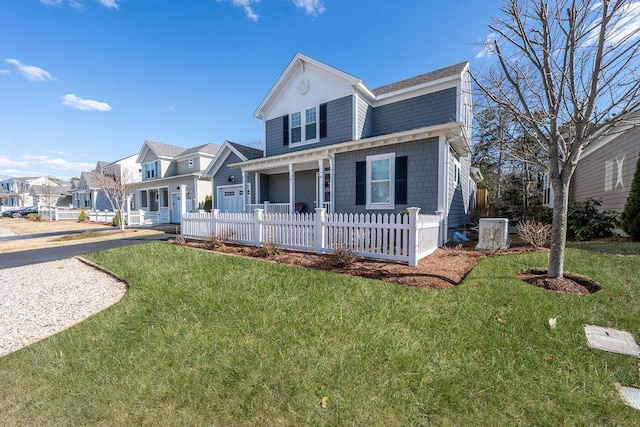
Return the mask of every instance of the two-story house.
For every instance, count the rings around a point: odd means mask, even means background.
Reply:
[[[358,78],[298,52],[253,114],[264,123],[265,152],[263,157],[251,158],[233,153],[226,162],[217,162],[206,172],[212,179],[216,207],[224,211],[235,210],[242,211],[264,202],[286,204],[289,212],[298,211],[310,212],[317,207],[326,207],[330,213],[398,213],[409,207],[420,207],[423,214],[442,213],[444,230],[465,225],[477,183],[470,174],[472,109],[471,84],[468,61],[371,90]],[[242,203],[227,204],[223,199],[225,187],[233,184],[243,194]],[[476,181],[481,179],[481,174],[473,174]]]
[[[72,189],[72,204],[74,208],[86,208],[92,210],[113,210],[114,207],[103,189],[102,180],[106,177],[122,182],[133,184],[142,180],[141,166],[137,162],[138,153],[112,162],[98,161],[93,171],[89,172],[82,172],[79,181],[74,189]]]
[[[145,218],[153,218],[151,222],[164,223],[179,223],[181,212],[181,186],[186,185],[186,210],[189,212],[197,210],[205,201],[206,196],[210,194],[210,180],[202,175],[205,170],[213,160],[220,146],[212,143],[190,148],[186,148],[150,141],[145,141],[136,160],[141,166],[141,181],[136,184],[135,204],[136,208],[146,211]]]
[[[32,190],[32,186],[59,186],[58,182],[47,176],[42,176],[38,177],[15,177],[4,180],[0,182],[0,204],[6,207],[24,207],[38,204],[38,196]]]

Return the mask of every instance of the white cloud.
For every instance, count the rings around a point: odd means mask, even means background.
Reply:
[[[0,75],[8,75],[10,74],[9,70],[4,69],[0,69]]]
[[[82,3],[78,0],[67,0],[67,5],[79,11],[83,11],[84,7]],[[39,0],[42,4],[55,7],[59,6],[63,4],[64,0]]]
[[[40,3],[50,6],[57,6],[61,4],[63,0],[40,0]]]
[[[66,155],[66,153],[62,151],[55,150],[49,149],[50,150],[46,150],[50,153],[58,155]]]
[[[258,20],[259,16],[253,10],[252,5],[253,3],[257,3],[261,0],[231,0],[232,4],[235,6],[243,9],[248,18],[255,22]],[[224,0],[216,0],[220,2]]]
[[[69,161],[59,157],[51,157],[44,155],[24,155],[18,161],[6,156],[0,156],[0,175],[15,176],[35,176],[50,175],[52,170],[70,172],[69,175],[78,175],[82,171],[86,171],[91,170],[95,167],[95,163]]]
[[[73,94],[67,94],[62,97],[63,105],[76,109],[81,110],[87,111],[89,110],[105,112],[111,111],[112,107],[108,104],[103,102],[92,100],[86,100],[79,97]]]
[[[292,0],[294,4],[297,8],[301,8],[305,10],[306,14],[309,15],[316,16],[323,13],[325,9],[323,2],[323,0]]]
[[[119,6],[118,5],[117,0],[97,0],[101,5],[105,7],[110,8],[118,9]]]
[[[47,71],[39,67],[28,65],[22,64],[18,59],[8,58],[4,61],[10,64],[15,65],[20,72],[27,80],[33,81],[37,81],[56,80]]]
[[[494,32],[487,35],[485,38],[483,45],[483,50],[476,54],[476,58],[481,58],[491,56],[495,54],[494,49],[494,42],[498,35]]]

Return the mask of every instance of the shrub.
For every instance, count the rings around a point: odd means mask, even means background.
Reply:
[[[345,245],[340,245],[331,252],[328,255],[333,265],[340,268],[344,267],[349,266],[358,261],[359,257],[355,251],[349,247]]]
[[[87,214],[85,209],[81,209],[77,222],[88,222],[89,220],[89,218]]]
[[[180,246],[184,246],[186,243],[186,239],[180,233],[179,236],[178,234],[174,240],[174,243]]]
[[[597,207],[601,206],[601,201],[593,199],[588,199],[582,202],[571,202],[569,206],[567,218],[567,231],[568,237],[583,241],[599,237],[611,237],[616,234],[612,230],[620,225],[617,213],[609,210],[599,211]]]
[[[630,192],[623,211],[621,215],[621,225],[623,230],[631,237],[633,241],[640,241],[640,156],[637,162],[633,181],[631,185]]]
[[[229,237],[228,233],[224,232],[212,232],[205,240],[208,248],[212,250],[217,250],[225,246],[225,244],[229,242]]]
[[[280,253],[281,248],[280,248],[279,244],[273,242],[265,241],[260,248],[260,254],[262,257],[269,258],[273,258]]]
[[[569,204],[567,216],[567,237],[573,239],[584,241],[600,237],[612,237],[616,234],[612,231],[620,225],[617,212],[609,210],[600,211],[597,207],[601,206],[601,201],[597,200],[591,198],[581,202],[574,201]],[[536,215],[533,220],[547,224],[552,224],[553,216],[553,210],[549,208]]]
[[[26,219],[34,221],[41,221],[42,219],[42,215],[40,214],[32,213],[27,215]]]
[[[123,212],[121,211],[117,211],[115,216],[112,219],[112,224],[114,227],[118,227],[120,224],[120,220],[123,216]],[[127,221],[125,217],[124,222],[125,220],[125,225],[127,225]]]
[[[540,222],[532,221],[526,220],[528,221],[522,221],[517,224],[518,232],[519,237],[531,245],[537,248],[540,247],[548,247],[550,243],[552,234],[552,225]]]
[[[205,201],[203,205],[203,209],[207,212],[211,212],[212,208],[212,197],[211,195],[207,195],[205,198]]]

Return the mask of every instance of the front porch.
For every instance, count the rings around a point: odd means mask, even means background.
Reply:
[[[145,224],[147,225],[154,224],[180,223],[180,204],[181,200],[179,187],[173,192],[166,186],[155,187],[138,189],[135,194],[132,213],[135,219],[133,219],[134,223]]]
[[[296,161],[290,161],[284,164],[274,164],[266,159],[257,162],[250,167],[241,169],[241,184],[220,186],[216,187],[217,197],[216,207],[222,212],[253,212],[257,209],[262,209],[267,213],[271,212],[280,213],[312,213],[317,208],[324,208],[328,213],[332,213],[336,210],[332,199],[333,189],[332,175],[333,165],[332,158],[324,157],[315,159],[303,159]],[[229,180],[234,177],[230,175]]]

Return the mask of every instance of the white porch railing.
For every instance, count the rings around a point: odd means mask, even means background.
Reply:
[[[289,213],[289,203],[274,203],[266,202],[259,204],[246,204],[246,213],[252,213],[259,209],[263,209],[265,213]]]
[[[439,244],[439,228],[442,219],[440,215],[419,215],[419,208],[408,208],[409,214],[388,214],[382,215],[360,214],[327,214],[325,209],[320,208],[313,214],[301,214],[265,213],[261,208],[252,213],[221,213],[217,210],[207,213],[186,213],[182,215],[181,228],[184,237],[196,239],[205,239],[212,234],[227,238],[231,241],[259,246],[267,242],[287,248],[313,250],[320,254],[341,249],[349,249],[364,257],[401,261],[415,267],[419,260],[434,252]]]

